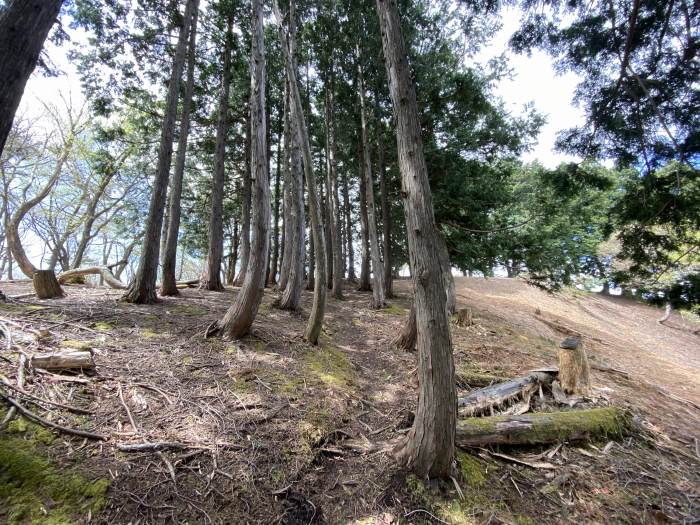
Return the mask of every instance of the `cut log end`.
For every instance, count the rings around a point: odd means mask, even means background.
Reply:
[[[64,297],[65,295],[59,283],[53,270],[37,270],[33,276],[33,284],[36,294],[39,299],[51,299]]]

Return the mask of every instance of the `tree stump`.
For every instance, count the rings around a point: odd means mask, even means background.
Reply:
[[[64,297],[64,293],[59,283],[53,270],[37,270],[33,276],[33,284],[36,294],[39,299],[48,299]]]
[[[590,383],[590,369],[587,357],[580,337],[567,337],[560,345],[559,356],[559,380],[562,390],[568,395],[590,395],[591,388]]]
[[[456,312],[455,317],[455,322],[458,326],[463,327],[468,327],[474,325],[473,318],[472,309],[468,307],[460,309]]]

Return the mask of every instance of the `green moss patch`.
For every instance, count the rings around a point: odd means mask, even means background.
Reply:
[[[312,375],[328,386],[340,389],[346,390],[352,386],[354,379],[354,371],[351,363],[345,354],[333,346],[328,342],[323,342],[318,347],[311,350],[305,354],[304,359],[306,370]]]
[[[392,304],[380,310],[381,312],[396,315],[402,315],[406,313],[407,311],[406,309],[400,306],[393,304]]]
[[[94,328],[99,331],[108,331],[113,330],[114,326],[113,324],[106,322],[97,322],[94,324]]]
[[[59,347],[66,348],[78,350],[84,350],[86,351],[91,349],[91,343],[87,341],[75,340],[71,339],[67,339],[60,342]]]
[[[106,492],[110,483],[105,479],[91,481],[79,474],[59,469],[40,456],[34,439],[21,439],[13,437],[0,437],[0,521],[12,525],[16,524],[69,525],[85,519],[88,513],[95,515],[106,503]],[[19,433],[29,438],[38,438],[37,434],[31,434],[31,425]]]
[[[207,314],[208,310],[200,306],[192,304],[179,304],[168,307],[167,310],[170,314],[186,316],[201,316]]]

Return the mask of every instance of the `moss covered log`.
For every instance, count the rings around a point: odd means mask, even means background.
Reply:
[[[495,444],[520,445],[529,444],[540,444],[600,438],[617,438],[626,433],[632,426],[631,417],[627,412],[617,408],[610,407],[587,410],[545,413],[534,413],[515,416],[474,417],[458,420],[456,444],[461,447],[477,447]]]

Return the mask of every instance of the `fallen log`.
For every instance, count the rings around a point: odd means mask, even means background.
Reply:
[[[541,385],[550,384],[556,376],[555,370],[535,370],[524,376],[473,391],[458,398],[458,413],[462,417],[476,416],[486,414],[491,414],[500,407],[506,407],[516,402],[529,401],[531,394],[539,389]]]
[[[457,420],[456,445],[463,448],[480,447],[497,444],[514,445],[541,444],[601,438],[620,438],[632,428],[632,419],[629,413],[614,407],[587,410],[546,413],[542,412],[511,416],[475,417]]]
[[[31,358],[31,364],[33,368],[38,368],[46,370],[79,369],[94,369],[95,366],[91,351],[69,351],[67,352],[36,354]]]
[[[484,372],[472,369],[458,368],[455,372],[455,376],[458,387],[467,388],[484,387],[507,381],[507,378]]]
[[[89,275],[101,275],[105,283],[110,287],[114,289],[125,289],[128,287],[113,275],[109,268],[100,266],[92,266],[94,267],[79,268],[66,271],[59,274],[58,281],[60,284],[64,284],[74,278]]]

